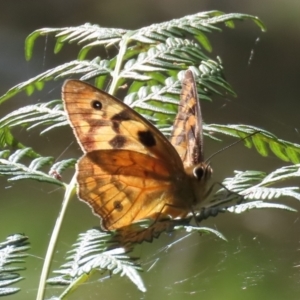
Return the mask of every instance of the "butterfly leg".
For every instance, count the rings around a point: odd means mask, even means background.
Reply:
[[[180,226],[188,225],[191,219],[182,219],[184,220],[179,219],[173,220],[169,218],[161,218],[161,216],[157,215],[157,218],[149,225],[148,221],[145,220],[139,221],[128,226],[120,228],[116,232],[115,240],[124,245],[128,245],[129,242],[130,244],[137,243],[141,243],[145,241],[151,243],[154,238],[158,238],[162,232],[172,232],[175,226]]]
[[[219,213],[223,213],[227,211],[228,208],[234,205],[240,204],[244,199],[244,197],[238,193],[230,190],[225,186],[219,182],[215,182],[207,191],[204,198],[206,198],[211,194],[213,189],[217,185],[221,186],[223,189],[227,191],[227,193],[224,199],[222,200],[212,202],[209,204],[203,207],[200,212],[196,215],[195,219],[199,222],[210,217],[214,217],[218,215]],[[237,198],[239,199],[238,200],[231,204],[223,206],[224,204],[235,200]]]

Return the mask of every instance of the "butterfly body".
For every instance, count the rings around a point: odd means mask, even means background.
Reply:
[[[141,219],[150,218],[154,220],[166,216],[173,218],[184,218],[190,213],[195,205],[204,199],[205,184],[211,172],[210,168],[203,162],[202,144],[202,130],[199,134],[199,129],[202,125],[195,118],[201,119],[201,115],[198,100],[194,93],[188,107],[181,104],[178,115],[175,120],[171,143],[166,139],[164,135],[149,122],[118,99],[86,83],[76,80],[68,80],[63,87],[63,97],[65,108],[76,137],[85,155],[77,163],[77,177],[79,198],[91,206],[95,214],[101,216],[103,228],[109,230],[121,228]],[[189,70],[184,81],[189,82],[193,78]]]

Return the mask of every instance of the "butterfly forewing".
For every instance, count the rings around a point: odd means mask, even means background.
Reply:
[[[65,109],[68,113],[69,120],[73,128],[79,144],[84,152],[90,152],[98,149],[126,149],[146,154],[151,156],[164,158],[170,164],[170,168],[180,169],[182,165],[180,158],[173,147],[166,139],[161,132],[145,119],[122,102],[107,93],[81,81],[75,80],[69,80],[65,82],[62,91],[62,96],[64,101]]]
[[[177,150],[186,168],[189,167],[194,166],[204,161],[203,150],[202,117],[200,107],[194,76],[190,70],[187,70],[182,81],[182,89],[180,97],[180,102],[178,108],[178,112],[175,119],[170,140],[172,144]]]
[[[185,73],[182,83],[182,88],[178,110],[174,123],[170,140],[172,144],[178,152],[183,162],[186,173],[190,178],[194,195],[194,200],[193,205],[197,205],[205,199],[206,195],[206,188],[208,179],[211,177],[212,171],[211,167],[204,162],[203,146],[202,117],[196,86],[195,79],[192,71],[188,70]]]

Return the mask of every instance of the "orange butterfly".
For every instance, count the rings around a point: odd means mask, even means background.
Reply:
[[[69,80],[64,83],[62,93],[65,109],[78,142],[83,150],[84,154],[77,164],[78,197],[89,204],[95,214],[102,218],[102,229],[109,230],[118,229],[129,225],[136,221],[148,218],[155,220],[166,217],[175,218],[184,218],[193,211],[193,207],[204,200],[206,182],[211,177],[212,168],[204,163],[203,152],[202,117],[194,77],[189,69],[185,74],[182,84],[181,98],[170,141],[156,128],[144,118],[121,101],[105,92],[79,80]]]

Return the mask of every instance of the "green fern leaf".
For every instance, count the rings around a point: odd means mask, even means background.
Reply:
[[[61,100],[54,100],[47,103],[40,103],[32,105],[25,106],[12,112],[8,114],[0,120],[0,130],[3,128],[12,128],[16,126],[21,126],[26,128],[29,130],[39,126],[46,125],[48,126],[41,134],[54,128],[66,125],[67,123],[66,117],[62,107],[62,103]],[[53,122],[55,125],[50,126]]]
[[[24,179],[30,179],[43,182],[47,182],[53,184],[61,186],[65,186],[65,184],[52,176],[38,170],[45,165],[52,164],[54,158],[50,157],[40,157],[33,160],[28,167],[19,161],[24,157],[28,157],[28,153],[30,154],[32,148],[24,148],[16,151],[9,156],[7,151],[2,153],[0,160],[0,175],[10,176],[9,181],[14,181]],[[72,166],[69,160],[68,162],[61,162],[65,169],[68,166]],[[64,169],[61,167],[60,171]],[[2,154],[5,153],[5,156]]]
[[[274,185],[293,178],[300,178],[300,164],[298,164],[279,168],[269,174],[263,172],[253,171],[235,171],[235,177],[224,179],[223,184],[226,188],[226,190],[223,188],[217,192],[212,202],[216,202],[223,198],[223,199],[230,194],[231,198],[237,198],[245,200],[270,200],[285,196],[291,197],[299,201],[300,199],[299,187],[286,187],[282,188],[274,187],[270,187],[270,185]]]
[[[144,43],[152,43],[164,41],[167,37],[180,37],[189,34],[194,36],[202,45],[206,50],[211,51],[211,46],[203,32],[209,33],[214,30],[220,31],[220,29],[214,25],[225,23],[229,28],[233,28],[234,26],[233,20],[241,20],[248,19],[252,20],[264,31],[266,26],[256,17],[244,14],[225,14],[219,11],[210,11],[208,12],[199,13],[192,15],[186,16],[182,18],[173,20],[166,22],[152,25],[136,31],[130,37],[130,39]]]
[[[118,247],[116,243],[113,245],[110,239],[112,238],[112,233],[103,232],[93,229],[79,236],[77,243],[74,245],[74,249],[70,251],[71,255],[67,258],[68,262],[61,266],[59,270],[53,272],[61,275],[50,279],[47,282],[51,284],[69,284],[68,288],[64,291],[63,295],[66,295],[75,289],[79,282],[88,278],[91,273],[100,270],[109,270],[112,274],[116,274],[120,273],[121,276],[127,276],[141,291],[145,292],[146,289],[140,276],[137,271],[141,270],[140,266],[136,263],[134,258],[130,258],[127,254],[133,248],[123,247]]]
[[[37,86],[40,88],[40,84],[51,80],[70,76],[70,74],[79,74],[84,73],[85,75],[80,79],[85,80],[96,76],[107,75],[112,70],[109,68],[110,62],[105,60],[100,60],[100,58],[96,58],[91,61],[83,61],[75,60],[64,64],[52,69],[48,70],[45,72],[20,84],[17,85],[10,89],[7,93],[0,97],[0,104],[20,92],[26,90],[28,93],[28,95],[32,94],[35,90]]]
[[[232,136],[239,138],[245,138],[245,146],[250,148],[254,145],[259,154],[263,156],[267,156],[270,150],[279,158],[284,161],[289,162],[296,164],[300,163],[300,145],[279,139],[274,135],[269,132],[253,126],[245,125],[225,125],[211,124],[205,126],[205,129],[211,132],[219,133]]]
[[[62,172],[69,168],[74,168],[77,161],[77,159],[67,159],[54,163],[49,172],[50,176],[52,173],[53,175],[58,174],[56,175],[61,176]]]
[[[26,60],[30,60],[32,56],[34,44],[37,38],[41,36],[45,36],[50,34],[54,34],[57,38],[57,43],[55,46],[55,53],[57,53],[61,50],[64,43],[72,43],[77,42],[78,44],[83,43],[87,41],[102,41],[103,45],[108,45],[113,43],[117,43],[121,39],[122,35],[126,33],[126,30],[121,29],[103,28],[97,25],[92,25],[88,23],[80,26],[73,27],[57,28],[43,28],[35,31],[26,38],[25,45],[25,54]]]
[[[227,211],[232,213],[239,214],[249,211],[253,209],[273,208],[290,211],[291,212],[296,212],[298,211],[286,205],[281,204],[277,203],[267,203],[263,201],[251,201],[253,202],[245,203],[226,208]]]
[[[0,243],[0,296],[9,295],[13,294],[19,291],[20,289],[16,287],[9,287],[13,284],[23,279],[17,272],[26,269],[23,267],[18,266],[10,267],[6,265],[24,263],[24,258],[28,256],[25,252],[30,248],[29,246],[28,237],[22,234],[14,234],[10,236],[4,241]]]

